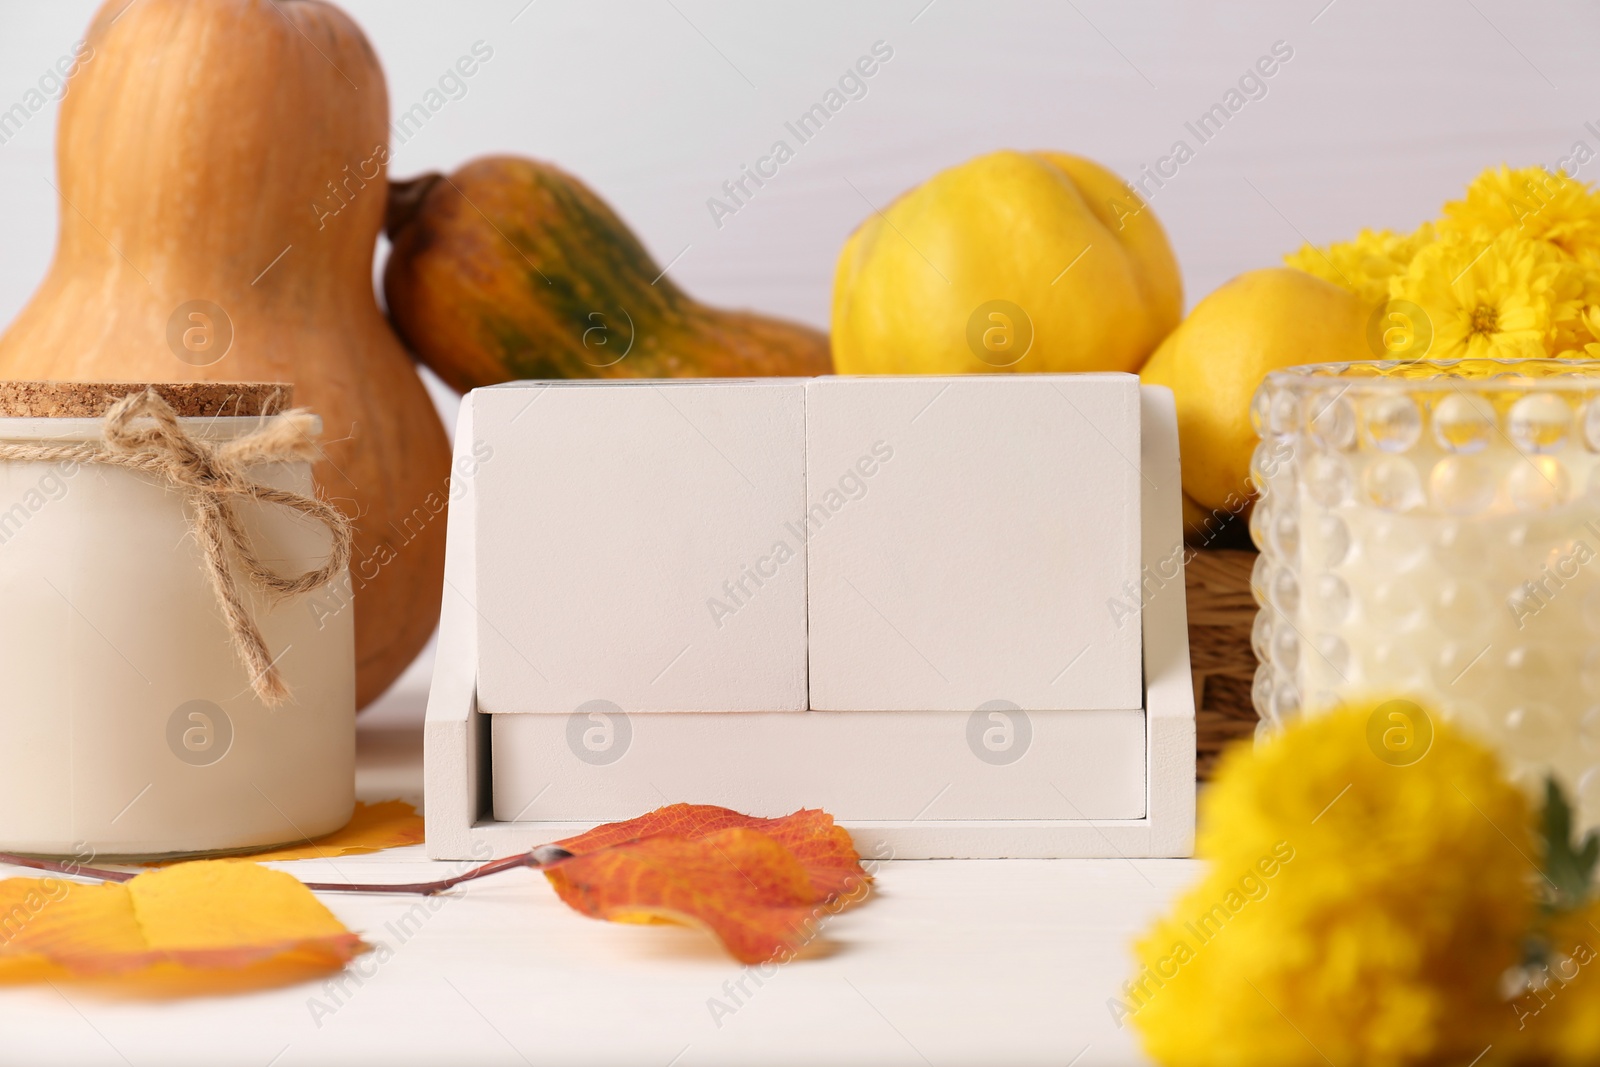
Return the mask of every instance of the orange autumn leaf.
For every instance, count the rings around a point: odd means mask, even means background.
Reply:
[[[211,979],[226,971],[229,986],[262,987],[338,970],[368,947],[292,876],[248,863],[216,860],[186,863],[141,874],[125,883],[84,885],[53,877],[0,880],[0,983],[73,978],[114,979],[127,988],[188,978],[190,987],[218,984]]]
[[[617,922],[673,922],[700,927],[713,933],[736,959],[748,963],[789,958],[814,937],[821,919],[863,899],[870,880],[848,835],[825,811],[803,810],[779,819],[760,819],[715,806],[676,804],[634,819],[605,825],[556,844],[574,855],[549,867],[545,873],[563,901],[585,915]]]

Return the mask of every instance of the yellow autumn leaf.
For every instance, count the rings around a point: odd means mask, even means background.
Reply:
[[[369,853],[418,844],[424,842],[424,820],[412,805],[399,799],[369,805],[358,801],[350,821],[341,829],[300,845],[291,845],[224,858],[242,859],[254,862],[271,862],[326,858]],[[167,866],[188,861],[167,859],[147,866]]]
[[[251,854],[248,859],[261,862],[324,858],[370,853],[398,847],[423,843],[424,837],[424,820],[411,804],[398,799],[369,805],[357,801],[351,820],[341,829],[300,846],[288,846]]]
[[[76,979],[111,981],[126,991],[158,993],[216,992],[278,985],[337,970],[370,947],[346,928],[297,878],[250,863],[216,860],[187,863],[144,873],[121,884],[83,885],[55,877],[0,880],[0,982]]]

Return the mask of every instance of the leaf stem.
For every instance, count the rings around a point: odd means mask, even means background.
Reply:
[[[323,883],[305,883],[309,890],[326,892],[389,893],[434,895],[468,881],[518,868],[542,869],[571,857],[571,853],[553,846],[542,846],[527,853],[495,860],[452,877],[428,882],[397,884]]]
[[[306,888],[315,892],[379,893],[434,895],[468,881],[518,868],[545,869],[570,858],[573,854],[556,846],[546,845],[518,855],[495,860],[452,877],[428,882],[395,884],[375,883],[333,883],[305,882]],[[84,866],[73,861],[61,861],[0,852],[0,863],[112,882],[127,882],[142,872],[118,871]]]
[[[6,853],[0,853],[0,863],[46,871],[72,876],[79,876],[98,879],[104,881],[125,882],[135,878],[138,872],[115,871],[84,866],[76,861],[64,861]]]

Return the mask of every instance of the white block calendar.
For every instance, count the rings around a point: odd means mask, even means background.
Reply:
[[[1124,374],[729,381],[516,383],[470,393],[462,407],[456,450],[479,458],[477,476],[456,489],[450,517],[446,601],[426,731],[428,846],[439,859],[511,852],[683,799],[769,816],[811,806],[832,811],[867,854],[907,858],[966,856],[1186,855],[1193,844],[1194,720],[1181,581],[1149,581],[1182,555],[1176,428],[1170,393]]]

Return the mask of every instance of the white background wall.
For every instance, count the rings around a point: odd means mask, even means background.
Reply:
[[[1239,271],[1272,263],[1301,239],[1337,239],[1363,225],[1409,227],[1433,213],[1485,164],[1555,162],[1579,139],[1600,151],[1600,76],[1600,8],[1479,0],[1400,4],[1369,0],[1311,0],[1246,4],[894,0],[781,4],[664,0],[611,3],[534,0],[345,0],[385,60],[394,110],[414,104],[476,40],[494,48],[494,58],[396,154],[395,175],[454,166],[480,153],[515,152],[551,159],[583,176],[631,222],[663,264],[688,246],[673,275],[707,301],[758,307],[825,325],[833,258],[842,240],[870,209],[853,188],[879,205],[939,169],[995,147],[1050,147],[1090,155],[1131,178],[1190,135],[1183,126],[1217,101],[1279,39],[1295,56],[1154,198],[1184,267],[1190,302]],[[43,272],[53,244],[56,204],[51,187],[54,104],[0,149],[0,323],[16,313]],[[895,56],[747,207],[716,228],[705,201],[753,161],[877,39],[891,44]],[[0,109],[17,100],[83,32],[95,4],[88,0],[0,0]],[[1578,173],[1600,177],[1600,161]]]
[[[1600,153],[1600,10],[1591,5],[1459,0],[1399,4],[1380,0],[1307,0],[1250,4],[881,0],[768,4],[675,0],[600,3],[554,0],[345,0],[386,63],[393,110],[410,108],[479,40],[494,56],[395,156],[394,175],[451,168],[480,153],[515,152],[552,160],[584,177],[626,217],[663,264],[681,254],[672,274],[705,301],[767,310],[826,325],[833,258],[847,233],[871,210],[939,169],[997,147],[1049,147],[1091,156],[1132,179],[1185,139],[1197,153],[1152,199],[1182,262],[1190,304],[1237,272],[1274,263],[1304,238],[1325,243],[1366,226],[1414,227],[1488,164],[1555,163],[1581,141]],[[57,205],[51,187],[55,105],[50,103],[0,149],[0,324],[27,300],[52,254]],[[717,227],[706,202],[786,133],[782,125],[812,106],[879,39],[895,50],[862,99],[851,102],[750,203]],[[93,0],[0,0],[0,111],[18,100],[84,32]],[[1294,54],[1216,138],[1202,146],[1184,126],[1212,106],[1279,40]],[[1577,176],[1600,179],[1600,161],[1591,161]]]

